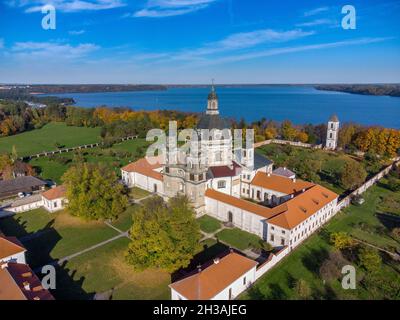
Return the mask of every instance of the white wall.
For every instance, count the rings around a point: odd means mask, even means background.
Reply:
[[[51,212],[55,212],[61,210],[65,208],[64,201],[65,203],[65,198],[58,198],[53,200],[49,200],[44,197],[42,197],[43,201],[43,206],[47,211]]]
[[[44,205],[42,200],[31,203],[27,204],[26,204],[16,207],[7,207],[3,209],[6,211],[12,212],[16,213],[25,212],[36,209]]]
[[[14,262],[24,264],[26,264],[25,252],[20,252],[20,253],[6,257],[2,258],[0,258],[0,262]]]
[[[164,192],[163,186],[163,182],[159,180],[149,177],[146,176],[136,172],[128,172],[121,170],[122,179],[124,184],[129,187],[138,187],[145,190],[153,193],[155,191],[154,186],[155,184],[157,187],[157,193],[163,194]]]
[[[215,218],[221,221],[225,222],[229,221],[229,212],[231,212],[233,218],[232,223],[237,227],[243,230],[257,235],[263,239],[264,229],[265,224],[264,222],[265,218],[225,203],[205,196],[206,213]]]

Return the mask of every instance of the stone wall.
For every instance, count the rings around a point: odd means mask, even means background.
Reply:
[[[322,149],[322,144],[318,145],[316,145],[305,143],[300,142],[292,141],[277,139],[269,139],[271,140],[267,140],[259,142],[254,144],[254,147],[257,148],[265,145],[272,144],[289,145],[299,147],[309,148],[318,149]]]

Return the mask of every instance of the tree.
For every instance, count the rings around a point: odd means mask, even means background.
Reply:
[[[311,294],[311,289],[307,282],[305,280],[301,279],[300,279],[296,281],[295,286],[294,288],[296,293],[299,298],[304,300],[309,298]]]
[[[332,243],[336,250],[340,250],[352,247],[355,244],[352,238],[344,232],[335,232],[330,235],[330,242]]]
[[[359,252],[358,256],[361,266],[362,266],[369,272],[373,273],[377,273],[381,267],[382,263],[382,260],[377,250],[374,249],[369,247],[362,247]]]
[[[400,180],[394,177],[390,176],[388,179],[388,181],[387,185],[390,190],[394,192],[400,191]]]
[[[363,184],[367,176],[367,173],[363,166],[358,162],[349,158],[345,163],[342,169],[339,173],[339,177],[340,183],[344,188],[352,190],[359,186]]]
[[[288,120],[284,120],[281,126],[281,134],[283,139],[286,140],[293,141],[295,138],[297,134],[297,130],[293,127],[291,122]]]
[[[123,186],[118,183],[115,172],[103,166],[95,164],[79,163],[73,166],[63,175],[62,179],[67,189],[68,207],[68,211],[73,215],[81,217],[87,220],[110,219],[114,219],[125,210],[128,202],[126,195],[123,194]]]
[[[195,213],[187,198],[183,196],[172,197],[167,204],[160,197],[156,196],[143,201],[142,206],[137,209],[133,217],[133,223],[130,233],[132,240],[125,255],[126,260],[133,265],[136,270],[143,270],[147,268],[160,268],[169,272],[173,272],[183,267],[187,267],[194,255],[199,250],[199,241],[201,236],[199,226],[195,218]]]
[[[309,137],[307,133],[303,131],[302,131],[298,133],[296,139],[301,142],[304,143],[306,143],[308,141]]]
[[[322,279],[326,281],[330,281],[338,279],[341,274],[341,270],[344,265],[348,263],[347,262],[340,251],[336,250],[329,253],[329,258],[325,259],[321,266],[319,270],[319,273]]]

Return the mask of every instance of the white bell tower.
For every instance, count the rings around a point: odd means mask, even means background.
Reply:
[[[331,116],[328,122],[327,134],[326,143],[326,149],[333,150],[337,148],[338,137],[339,131],[339,125],[340,125],[338,117],[336,115],[332,115],[334,116]]]

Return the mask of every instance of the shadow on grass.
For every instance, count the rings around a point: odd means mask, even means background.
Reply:
[[[20,218],[15,219],[15,216],[0,219],[0,226],[5,236],[17,236],[27,250],[26,254],[27,262],[39,278],[41,278],[46,275],[41,273],[42,266],[51,263],[55,265],[56,271],[56,289],[50,291],[56,299],[92,299],[95,294],[86,292],[82,287],[85,279],[82,276],[79,280],[74,280],[76,270],[71,270],[66,267],[66,262],[60,266],[55,263],[55,259],[52,258],[51,253],[54,248],[62,238],[58,231],[53,227],[54,223],[54,219],[48,222],[43,228],[33,232],[28,232],[26,221],[22,222]]]
[[[319,271],[320,267],[325,259],[327,259],[329,254],[327,250],[323,248],[321,249],[311,249],[308,255],[307,255],[302,258],[302,262],[305,267],[314,274],[319,275]]]

